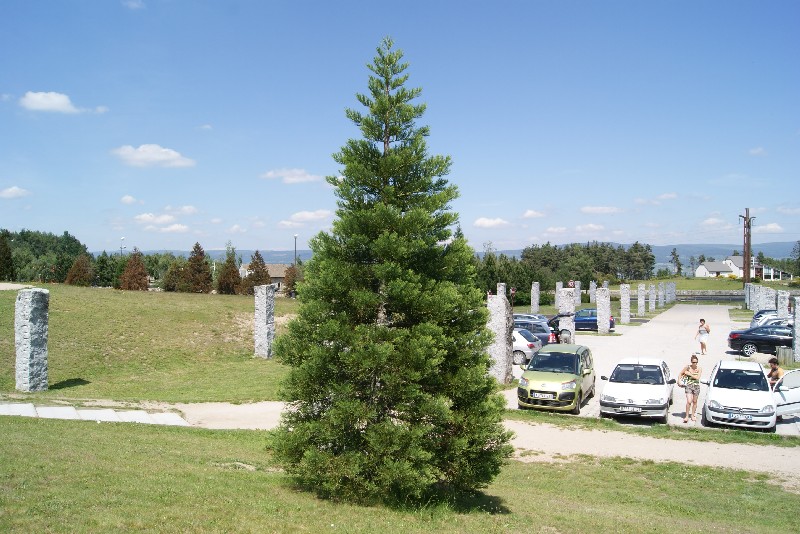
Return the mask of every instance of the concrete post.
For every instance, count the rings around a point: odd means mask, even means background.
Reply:
[[[272,345],[275,334],[274,313],[276,284],[258,286],[254,287],[255,299],[254,334],[255,340],[255,355],[262,358],[272,358]]]
[[[597,285],[596,281],[590,281],[589,290],[589,295],[590,303],[595,303],[596,301],[596,293]]]
[[[531,288],[531,314],[539,314],[540,304],[540,282],[533,282]]]
[[[575,311],[574,296],[574,292],[573,288],[563,288],[559,290],[559,301],[558,314],[573,314],[567,317],[560,318],[558,327],[560,332],[565,330],[569,332],[569,340],[565,340],[562,336],[561,343],[574,343],[575,337],[575,330],[574,317],[573,317]]]
[[[574,283],[574,290],[575,307],[579,307],[581,303],[581,281],[579,280],[575,280]]]
[[[645,302],[646,285],[642,283],[638,284],[637,305],[637,316],[644,317],[646,313]]]
[[[665,287],[663,282],[659,282],[658,285],[658,306],[659,308],[663,308],[665,303]]]
[[[498,282],[496,295],[489,295],[486,300],[489,311],[488,329],[494,334],[494,342],[488,347],[491,363],[488,373],[502,384],[509,384],[513,378],[512,369],[512,340],[513,318],[510,304],[506,297],[506,284]]]
[[[620,284],[620,311],[621,315],[620,319],[622,324],[627,324],[631,322],[630,305],[630,284]]]
[[[656,285],[651,283],[649,286],[649,311],[654,312],[656,308]]]

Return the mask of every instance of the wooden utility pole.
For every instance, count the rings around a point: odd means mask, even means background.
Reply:
[[[751,227],[752,221],[756,217],[749,217],[749,208],[746,208],[745,215],[738,216],[743,220],[744,229],[743,230],[744,247],[743,254],[744,258],[743,281],[744,286],[750,282],[751,266]]]

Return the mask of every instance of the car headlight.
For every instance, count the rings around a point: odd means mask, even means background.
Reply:
[[[720,410],[722,408],[721,404],[717,401],[716,400],[712,400],[708,402],[708,405],[710,409]]]
[[[773,405],[766,405],[759,410],[759,414],[766,415],[772,415],[775,410]]]
[[[567,382],[561,384],[561,389],[564,390],[575,390],[577,386],[576,382],[577,381],[574,380]]]
[[[601,400],[606,402],[610,402],[614,403],[617,402],[615,397],[609,395],[601,394]]]
[[[519,386],[522,387],[527,387],[529,384],[529,380],[523,377],[519,379]]]

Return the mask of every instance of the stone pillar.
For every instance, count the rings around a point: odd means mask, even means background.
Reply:
[[[776,290],[770,287],[764,287],[762,290],[762,294],[764,297],[764,307],[761,309],[776,309]]]
[[[777,306],[776,308],[779,318],[789,318],[789,298],[790,294],[788,291],[778,290],[777,293]]]
[[[540,282],[533,282],[531,288],[531,314],[539,314],[540,298]]]
[[[574,285],[575,293],[574,291],[575,307],[579,307],[581,303],[581,282],[580,280],[576,280],[574,281]]]
[[[590,303],[595,303],[596,301],[596,293],[597,285],[596,281],[590,281],[589,290],[589,295]]]
[[[574,343],[575,337],[575,333],[574,314],[575,310],[574,297],[574,288],[563,288],[559,290],[559,301],[558,314],[573,314],[566,317],[560,317],[558,327],[560,331],[569,330],[569,340],[567,341],[562,338],[561,343]]]
[[[489,319],[487,327],[494,335],[494,341],[488,348],[491,364],[489,370],[489,374],[502,384],[509,384],[513,378],[512,369],[512,338],[513,320],[510,304],[506,297],[506,288],[504,283],[497,283],[497,295],[490,295],[486,298],[489,312]]]
[[[621,315],[620,319],[622,324],[626,324],[630,323],[631,319],[630,310],[630,284],[620,284],[620,304],[621,308],[620,311]]]
[[[800,304],[800,297],[790,297],[791,309],[791,313],[790,315],[793,319],[794,326],[793,327],[793,356],[794,362],[800,362],[800,342],[797,341],[800,339],[800,307],[797,305]]]
[[[762,309],[762,303],[761,286],[757,284],[752,284],[751,289],[751,308],[754,312],[754,313]]]
[[[272,358],[272,345],[275,334],[274,313],[276,284],[272,284],[257,286],[254,288],[255,298],[255,312],[254,323],[255,345],[255,356],[263,358]]]
[[[658,285],[658,306],[659,308],[663,308],[665,303],[665,287],[663,282],[659,282]]]
[[[45,289],[34,288],[20,290],[17,295],[15,307],[15,323],[14,327],[15,335],[16,361],[15,371],[16,387],[18,391],[29,392],[44,391],[48,389],[48,344],[49,302],[49,291]]]
[[[751,309],[750,306],[750,299],[752,287],[752,283],[746,283],[744,289],[745,309]]]
[[[656,308],[656,288],[655,284],[650,284],[649,287],[649,308],[648,308],[650,312],[654,312]]]
[[[596,297],[597,299],[597,314],[598,334],[608,334],[610,331],[610,319],[611,315],[610,296],[610,290],[606,287],[598,288]]]
[[[554,304],[556,309],[560,309],[560,302],[559,300],[561,295],[561,291],[563,288],[563,282],[559,281],[560,282],[556,282],[556,286],[554,296]]]
[[[609,289],[609,282],[610,281],[606,280],[602,282],[602,287],[606,289]]]
[[[645,305],[645,301],[646,285],[641,282],[638,286],[638,295],[637,293],[638,300],[637,304],[638,306],[637,312],[637,316],[644,317],[646,313]]]

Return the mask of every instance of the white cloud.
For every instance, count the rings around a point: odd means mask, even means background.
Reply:
[[[26,109],[33,111],[40,111],[66,113],[78,113],[81,111],[73,105],[68,95],[55,92],[35,92],[29,91],[19,100],[19,104]]]
[[[576,231],[581,233],[601,231],[604,230],[604,226],[591,223],[584,225],[580,225],[576,227]]]
[[[780,213],[788,215],[800,215],[800,208],[794,208],[778,207],[777,210]]]
[[[185,233],[189,230],[188,226],[181,224],[176,223],[166,227],[149,226],[144,229],[148,231],[163,233]]]
[[[603,206],[585,206],[579,209],[581,212],[589,214],[612,214],[617,213],[621,211],[618,207]]]
[[[237,234],[241,234],[246,233],[247,230],[238,224],[235,224],[228,229],[228,233]]]
[[[136,198],[130,195],[124,195],[120,200],[123,204],[132,205],[130,204],[134,204],[138,201],[137,200]]]
[[[491,219],[489,218],[481,217],[474,221],[473,226],[481,228],[495,228],[507,226],[511,223],[501,218],[495,218]]]
[[[144,9],[146,6],[143,0],[122,0],[122,5],[132,10]]]
[[[548,227],[545,231],[546,234],[562,234],[567,232],[567,228],[565,227]]]
[[[12,95],[8,94],[0,94],[0,101],[9,101],[12,99]]]
[[[204,124],[198,127],[200,130],[209,131],[213,129],[211,125],[209,124]]]
[[[277,224],[281,228],[299,228],[305,226],[306,223],[312,223],[327,219],[333,214],[330,210],[322,210],[308,211],[304,211],[298,212],[290,216],[289,220],[282,220]]]
[[[120,158],[122,162],[130,166],[139,167],[151,167],[153,166],[175,168],[182,167],[191,167],[195,165],[195,161],[183,156],[175,150],[164,148],[156,144],[144,144],[136,148],[130,145],[125,145],[110,151]]]
[[[167,224],[171,223],[175,221],[175,216],[165,214],[161,215],[156,215],[152,213],[142,213],[144,214],[136,215],[134,218],[138,223],[143,224],[151,224],[160,225]]]
[[[765,225],[753,225],[752,229],[753,233],[763,234],[774,233],[781,233],[785,231],[779,224],[775,223],[770,223]]]
[[[704,226],[716,226],[724,224],[726,222],[723,220],[715,217],[711,217],[705,220],[700,223]]]
[[[4,198],[8,199],[19,198],[30,195],[30,191],[24,189],[17,186],[12,186],[2,190],[0,190],[0,198]]]
[[[527,209],[523,215],[523,218],[538,218],[543,217],[546,215],[543,213],[538,211],[532,210],[528,210]]]
[[[287,229],[300,228],[304,226],[302,223],[291,221],[286,220],[282,220],[278,222],[278,227],[283,229]]]
[[[223,220],[222,218],[214,217],[216,218],[212,218],[210,222],[213,224],[219,224],[223,222]]]
[[[165,207],[165,211],[166,211],[183,215],[190,215],[195,214],[199,211],[196,207],[189,205],[174,207],[169,205]]]
[[[678,198],[676,193],[663,193],[657,197],[657,199],[662,200],[670,200]]]
[[[751,156],[761,157],[762,156],[766,156],[767,154],[766,150],[762,147],[756,147],[752,148],[748,151]]]
[[[282,182],[286,184],[291,184],[308,182],[321,181],[324,177],[316,175],[312,175],[303,169],[289,169],[283,168],[269,171],[261,175],[261,178],[266,179],[281,179]]]

